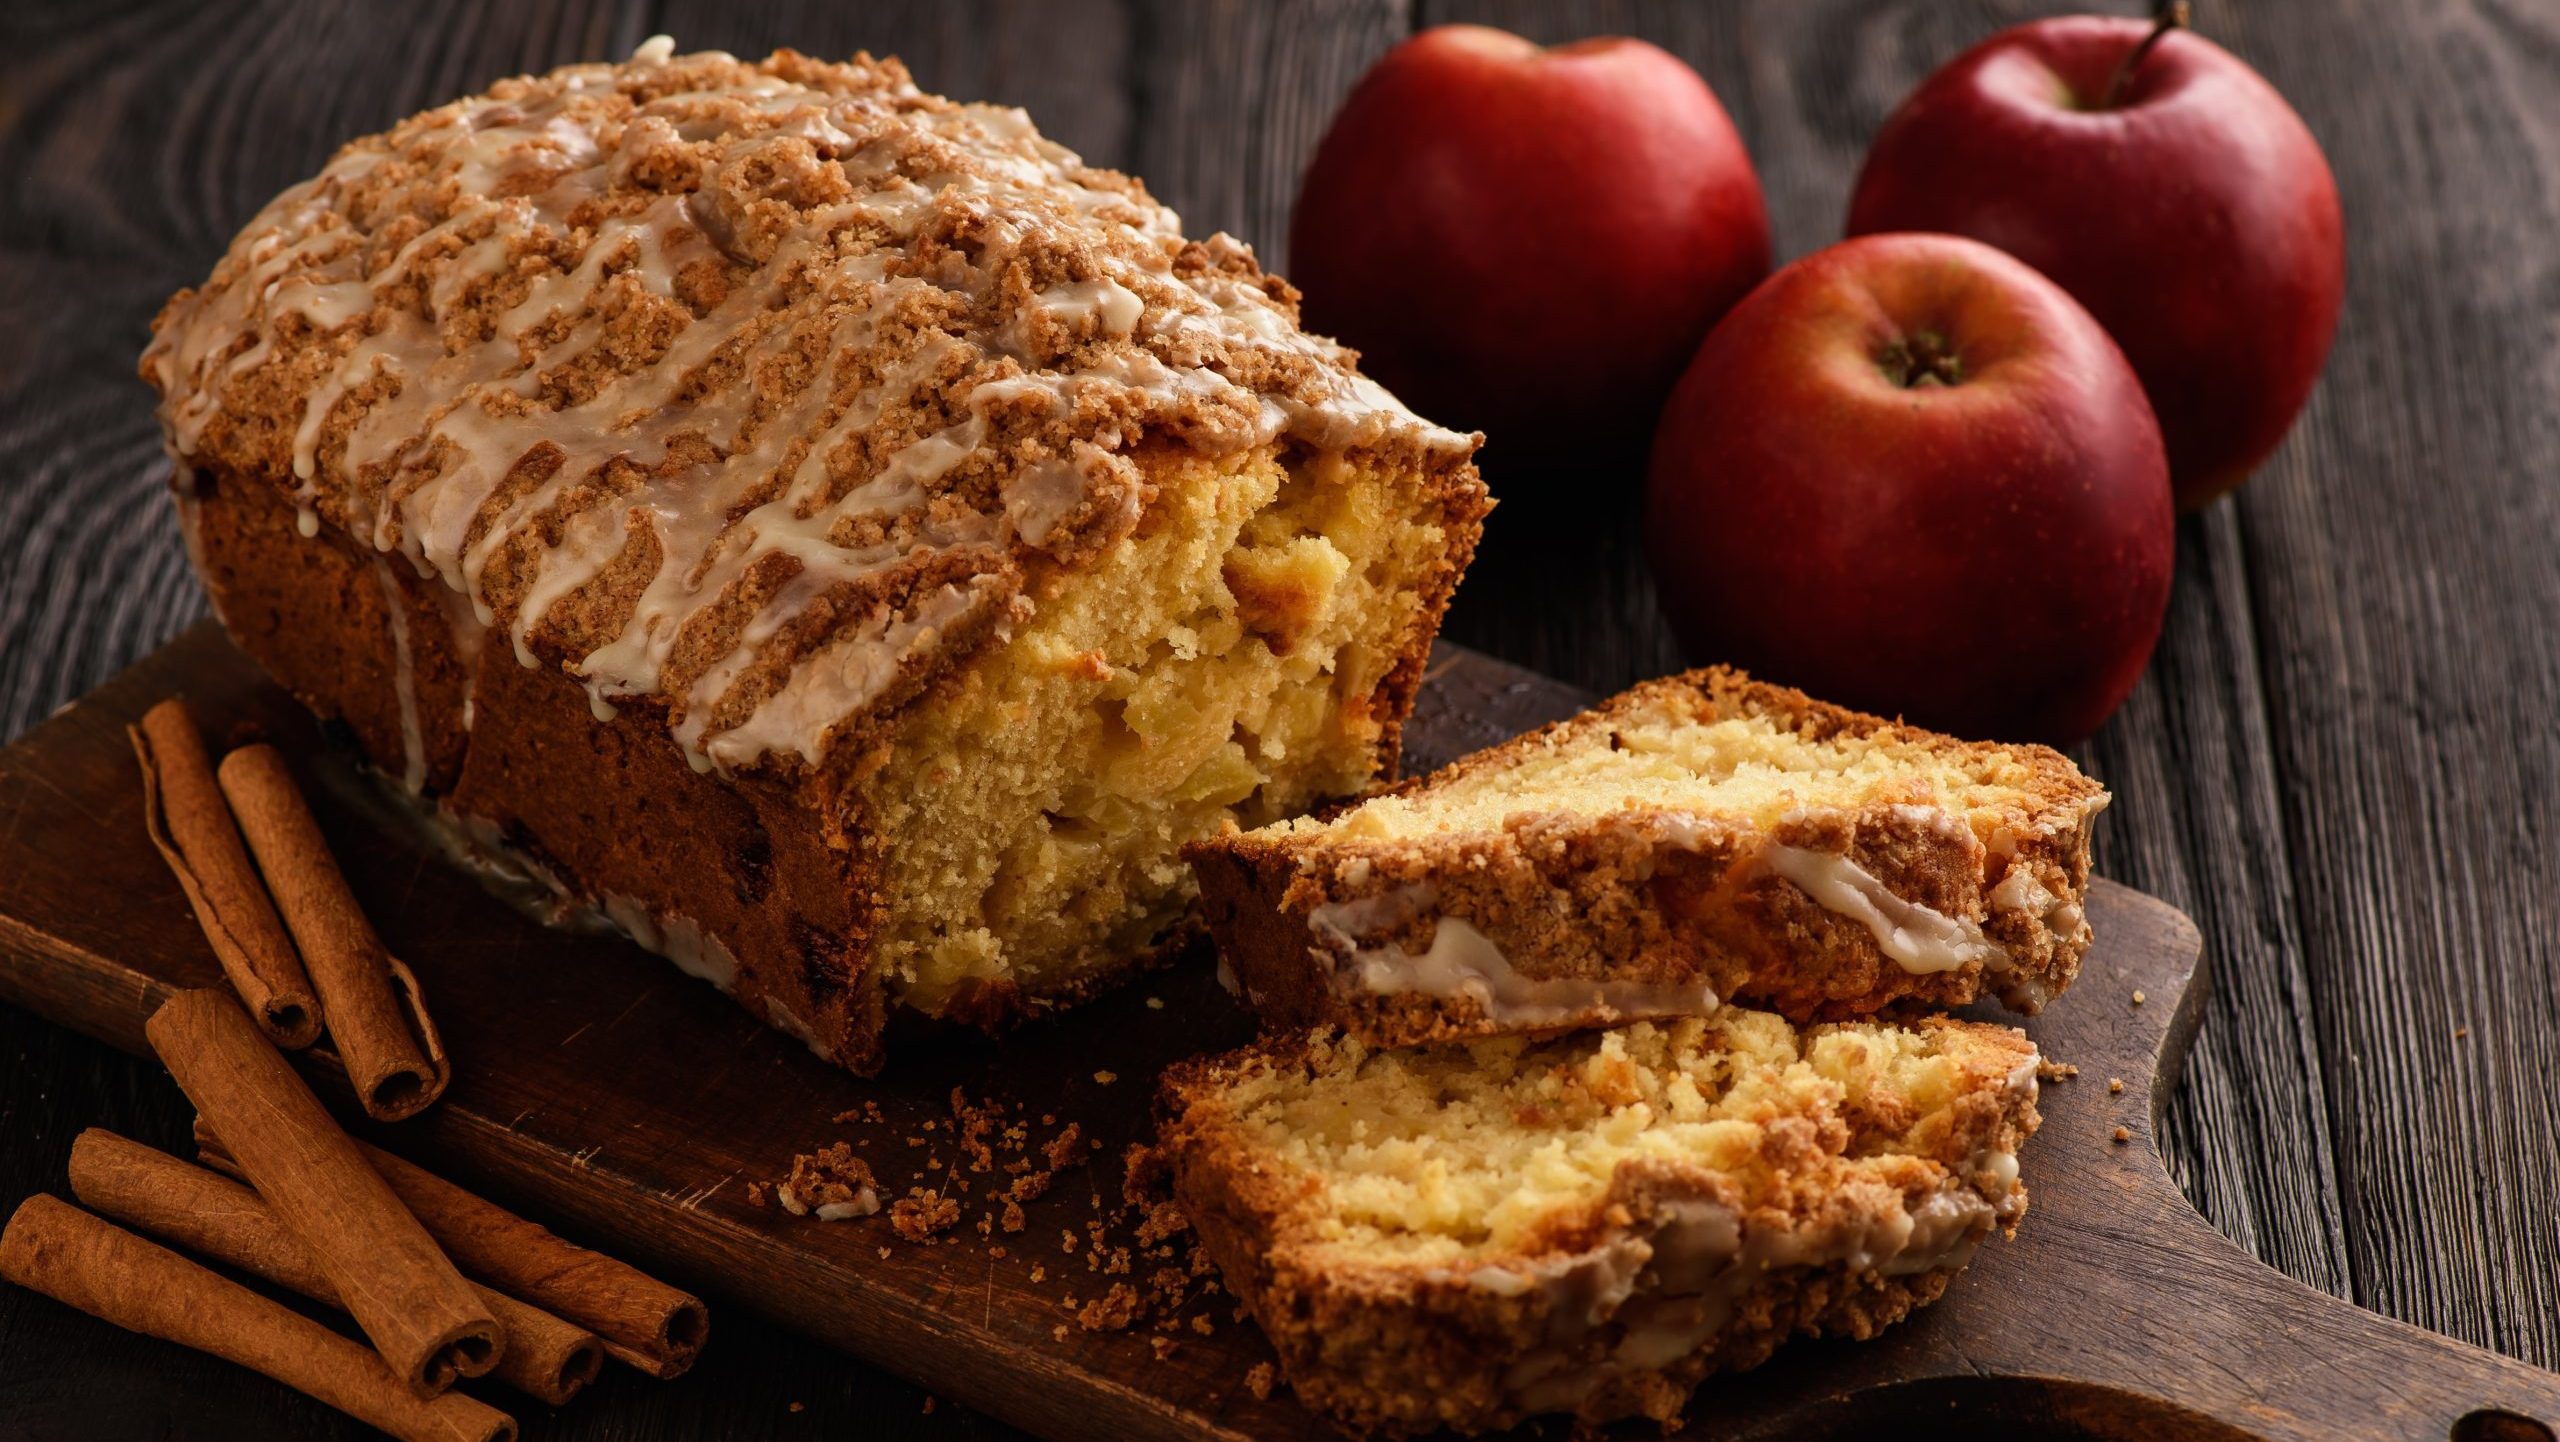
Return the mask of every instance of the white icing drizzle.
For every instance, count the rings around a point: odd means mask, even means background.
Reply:
[[[832,721],[853,714],[889,685],[903,661],[934,646],[942,629],[973,614],[999,582],[996,577],[978,577],[966,588],[947,584],[909,615],[893,618],[883,611],[862,629],[845,636],[811,662],[791,686],[773,693],[743,722],[712,741],[708,753],[714,762],[739,762],[769,750],[793,750],[814,764]]]
[[[595,907],[605,919],[643,948],[666,958],[687,974],[706,981],[725,992],[734,990],[739,967],[734,954],[716,937],[711,935],[691,918],[680,913],[655,911],[637,898],[608,892]]]
[[[1685,1198],[1661,1205],[1648,1224],[1580,1253],[1544,1259],[1531,1266],[1480,1265],[1455,1276],[1469,1286],[1508,1298],[1543,1292],[1547,1299],[1547,1341],[1514,1360],[1505,1371],[1502,1386],[1524,1413],[1575,1411],[1602,1388],[1627,1376],[1659,1370],[1712,1345],[1731,1325],[1737,1304],[1776,1271],[1815,1268],[1898,1277],[1963,1267],[2005,1211],[1974,1186],[1970,1173],[1986,1171],[2015,1180],[2015,1153],[1995,1148],[1915,1202],[1828,1232],[1757,1224],[1712,1201]],[[1616,1338],[1599,1360],[1583,1356],[1588,1337],[1601,1329],[1615,1329]],[[2006,1202],[2009,1186],[1995,1188]]]
[[[2011,950],[1986,936],[1980,921],[1945,913],[1894,894],[1880,879],[1845,854],[1772,843],[1762,852],[1759,865],[1797,887],[1820,907],[1865,926],[1885,956],[1911,974],[1945,973],[1979,960],[1985,971],[2004,975],[2003,997],[2032,1010],[2050,1000],[2056,989],[2049,979],[2021,971]],[[2079,902],[2046,888],[2028,865],[2015,861],[2021,839],[2009,826],[1996,828],[1981,849],[2010,862],[2000,882],[1983,897],[1989,913],[2026,913],[2058,941],[2075,941],[2084,931],[2085,915]],[[1902,822],[1938,832],[1972,852],[1974,833],[1965,819],[1933,807],[1906,805],[1892,808]],[[1705,844],[1709,831],[1694,817],[1659,812],[1645,819],[1663,843],[1695,851]],[[1806,813],[1790,812],[1785,821],[1802,821]],[[2084,816],[2105,805],[2102,797]]]
[[[1605,978],[1533,978],[1523,975],[1494,942],[1463,917],[1436,915],[1430,948],[1418,956],[1397,944],[1363,945],[1360,938],[1400,928],[1431,912],[1437,903],[1437,888],[1418,882],[1370,897],[1321,904],[1310,911],[1307,924],[1321,944],[1313,949],[1319,961],[1331,964],[1338,987],[1350,981],[1371,994],[1473,999],[1491,1023],[1507,1028],[1538,1028],[1604,1021],[1710,1014],[1719,1000],[1704,983],[1668,984]]]
[[[1293,437],[1324,450],[1386,441],[1463,455],[1474,439],[1425,424],[1296,324],[1259,286],[1220,269],[1176,271],[1185,245],[1173,212],[1102,182],[1014,110],[933,102],[889,70],[819,88],[754,69],[600,123],[598,101],[625,79],[679,63],[663,35],[636,50],[628,67],[574,66],[416,117],[385,141],[360,142],[265,207],[205,288],[174,303],[145,357],[174,457],[194,457],[235,383],[358,322],[368,326],[303,398],[291,448],[299,523],[310,536],[332,502],[350,531],[441,579],[484,624],[504,618],[515,655],[530,666],[544,619],[647,539],[657,556],[619,630],[564,657],[601,717],[628,697],[664,696],[672,731],[696,766],[739,767],[779,753],[816,763],[828,740],[957,625],[985,618],[1002,635],[1021,585],[1007,551],[1051,543],[1081,513],[1113,535],[1136,523],[1136,474],[1122,453],[1178,415],[1185,441],[1208,452]],[[945,297],[989,305],[1007,256],[1063,234],[1092,235],[1094,273],[1037,293],[996,333],[925,320]],[[1071,458],[1006,460],[988,410],[1035,395],[1057,416],[1097,386],[1131,412]],[[419,170],[412,194],[449,180],[460,193],[386,258],[359,225],[348,193],[389,162]],[[614,345],[613,319],[645,305],[689,317],[651,364],[605,368],[591,395],[561,395],[554,378]],[[742,211],[782,177],[842,183],[755,263],[735,253]],[[965,416],[898,449],[878,444],[884,428],[972,366],[997,376],[968,392]],[[923,273],[905,263],[920,232],[958,217],[981,237],[978,264]],[[1225,373],[1257,349],[1314,363],[1312,390],[1265,394]],[[1075,371],[1036,368],[1017,342],[1036,317],[1097,341]],[[895,595],[900,569],[953,555],[971,558],[962,577],[847,616],[841,596]],[[767,395],[752,378],[814,333],[824,337],[816,372],[789,394]],[[530,289],[485,327],[456,333],[443,322],[489,285],[527,275]],[[995,508],[938,504],[955,470],[1011,465]],[[791,646],[780,682],[754,707],[721,704],[775,645]],[[711,262],[727,268],[726,295],[697,317],[681,298],[682,277]],[[674,153],[700,169],[691,186],[654,190],[629,178]],[[531,539],[538,557],[494,604],[487,572]],[[682,645],[706,640],[713,653],[670,694],[667,669]],[[718,641],[738,599],[781,578],[741,633]],[[945,168],[924,174],[896,139],[941,147]],[[835,622],[825,646],[797,623],[824,600]],[[1201,246],[1219,264],[1250,253],[1218,235]],[[352,405],[341,454],[324,454],[334,423]],[[648,197],[593,220],[591,201]],[[871,473],[847,487],[844,456]]]
[[[441,586],[429,588],[442,605],[448,636],[464,677],[459,719],[461,728],[467,733],[472,729],[475,715],[474,696],[479,658],[485,645],[487,630],[467,600],[459,593]]]
[[[762,1001],[768,1024],[799,1041],[821,1060],[834,1060],[811,1027],[777,998],[767,995]]]
[[[386,562],[377,557],[373,567],[382,596],[393,646],[394,688],[400,720],[404,761],[401,785],[413,795],[423,791],[426,774],[426,759],[406,601],[399,581]]]
[[[638,898],[610,891],[599,900],[588,900],[553,871],[508,842],[500,828],[491,821],[405,791],[385,791],[390,802],[376,809],[399,829],[476,879],[490,892],[542,925],[574,931],[618,931],[643,948],[674,963],[680,970],[728,993],[735,990],[739,967],[731,949],[688,914],[653,908]]]
[[[1985,938],[1977,922],[1948,915],[1895,895],[1873,874],[1844,854],[1771,844],[1762,855],[1770,871],[1795,885],[1824,909],[1864,925],[1882,952],[1909,974],[1950,972],[1976,960],[1992,971],[2009,966],[2007,952]]]

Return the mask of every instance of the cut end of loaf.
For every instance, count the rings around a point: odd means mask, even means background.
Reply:
[[[875,800],[889,905],[880,936],[893,997],[922,1011],[977,1016],[1078,997],[1162,946],[1187,918],[1195,888],[1179,848],[1229,826],[1255,826],[1361,790],[1393,763],[1397,731],[1439,612],[1472,546],[1482,503],[1441,476],[1380,461],[1267,450],[1228,462],[1167,458],[1152,467],[1158,495],[1140,532],[1089,570],[1057,579],[1031,625],[921,706],[895,739]]]

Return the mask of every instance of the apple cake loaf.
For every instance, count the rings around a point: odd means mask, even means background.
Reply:
[[[876,1068],[884,1019],[900,1007],[989,1026],[1081,997],[1160,950],[1193,899],[1183,842],[1357,793],[1391,769],[1425,654],[1490,503],[1470,460],[1478,438],[1425,424],[1297,321],[1295,292],[1224,234],[1193,242],[1141,186],[1042,139],[1022,113],[921,94],[895,61],[676,55],[661,37],[626,61],[514,79],[351,144],[254,218],[207,280],[163,308],[141,372],[158,389],[182,518],[216,608],[241,646],[449,820],[849,1068]]]
[[[1381,1047],[1701,1013],[1732,1000],[1807,1022],[1970,1003],[1985,988],[2030,1014],[2071,981],[2090,938],[2083,914],[2091,823],[2109,797],[2061,755],[2041,746],[1968,743],[1815,701],[1716,667],[1643,684],[1590,710],[1339,810],[1222,834],[1189,846],[1210,926],[1247,1002],[1277,1031],[1329,1024]]]
[[[1937,1297],[1994,1227],[2012,1228],[2026,1207],[2015,1151],[2036,1124],[2037,1051],[2014,1029],[1933,1017],[1908,1026],[1839,1022],[1798,1031],[1773,1014],[1726,1007],[1712,1018],[1384,1051],[1324,1030],[1177,1067],[1159,1093],[1162,1144],[1175,1195],[1228,1286],[1269,1335],[1297,1397],[1354,1433],[1477,1432],[1556,1412],[1593,1424],[1640,1414],[1668,1423],[1707,1374],[1755,1366],[1792,1334],[1867,1337]]]

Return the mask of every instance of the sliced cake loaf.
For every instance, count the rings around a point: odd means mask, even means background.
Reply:
[[[1045,141],[1021,112],[925,95],[894,60],[677,55],[662,37],[626,61],[513,79],[350,144],[252,220],[208,278],[162,310],[142,373],[160,391],[182,522],[212,601],[240,646],[485,854],[551,884],[561,908],[601,914],[839,1064],[876,1070],[894,1008],[993,1027],[1082,999],[1166,950],[1192,913],[1183,841],[1300,812],[1389,775],[1433,633],[1490,505],[1466,436],[1424,423],[1297,323],[1295,293],[1230,236],[1190,239],[1141,186]]]
[[[1611,1024],[1632,1018],[1703,1014],[1723,1000],[1768,1008],[1802,1022],[1860,1017],[1897,1005],[1958,1007],[1986,989],[2028,1013],[2069,984],[2090,937],[2082,912],[2091,821],[2109,797],[2060,754],[2039,746],[1968,743],[1821,703],[1726,669],[1709,669],[1647,683],[1583,713],[1331,814],[1227,833],[1188,847],[1209,922],[1247,1000],[1276,1032],[1327,1023],[1379,1046]]]
[[[1905,1027],[1853,1022],[1797,1030],[1773,1014],[1728,1008],[1714,1016],[1536,1041],[1520,1038],[1382,1051],[1326,1031],[1186,1064],[1167,1075],[1158,1104],[1175,1195],[1230,1288],[1270,1336],[1297,1397],[1351,1431],[1403,1436],[1445,1426],[1472,1433],[1555,1412],[1593,1423],[1636,1415],[1672,1420],[1702,1377],[1758,1364],[1794,1333],[1865,1338],[1936,1298],[1994,1227],[2012,1227],[2027,1206],[2014,1151],[2036,1125],[2037,1051],[2015,1030],[1936,1017]]]

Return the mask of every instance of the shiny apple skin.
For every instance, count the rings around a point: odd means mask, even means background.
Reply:
[[[2305,403],[2325,363],[2343,306],[2346,262],[2342,212],[2334,178],[2317,140],[2284,98],[2249,65],[2209,40],[2183,30],[2166,34],[2135,71],[2116,109],[2097,109],[2117,68],[2151,29],[2143,20],[2070,16],[2018,26],[1988,39],[1930,76],[1886,122],[1870,149],[1849,208],[1847,232],[1938,231],[1967,235],[2011,252],[2062,285],[2108,329],[2142,378],[2164,433],[2180,506],[2189,510],[2241,484],[2278,445]]]
[[[1827,699],[1974,738],[2067,744],[2091,734],[2135,686],[2159,635],[2172,577],[2175,520],[2161,436],[2134,372],[2097,322],[2056,286],[2014,258],[1974,241],[1936,235],[1881,235],[1844,242],[1780,269],[1714,330],[1675,389],[1657,433],[1649,473],[1645,538],[1663,610],[1694,660],[1729,662]],[[1886,368],[1893,348],[1929,332],[1941,337],[1963,367],[1957,383],[1904,386]]]
[[[1432,420],[1485,431],[1496,461],[1563,451],[1640,453],[1662,398],[1711,324],[1770,270],[1770,233],[1761,186],[1736,129],[1702,77],[1675,56],[1639,40],[1603,37],[1549,49],[1487,26],[1455,25],[1431,28],[1389,50],[1360,82],[1337,115],[1305,174],[1290,233],[1289,276],[1303,291],[1306,324],[1361,351],[1363,368]]]

